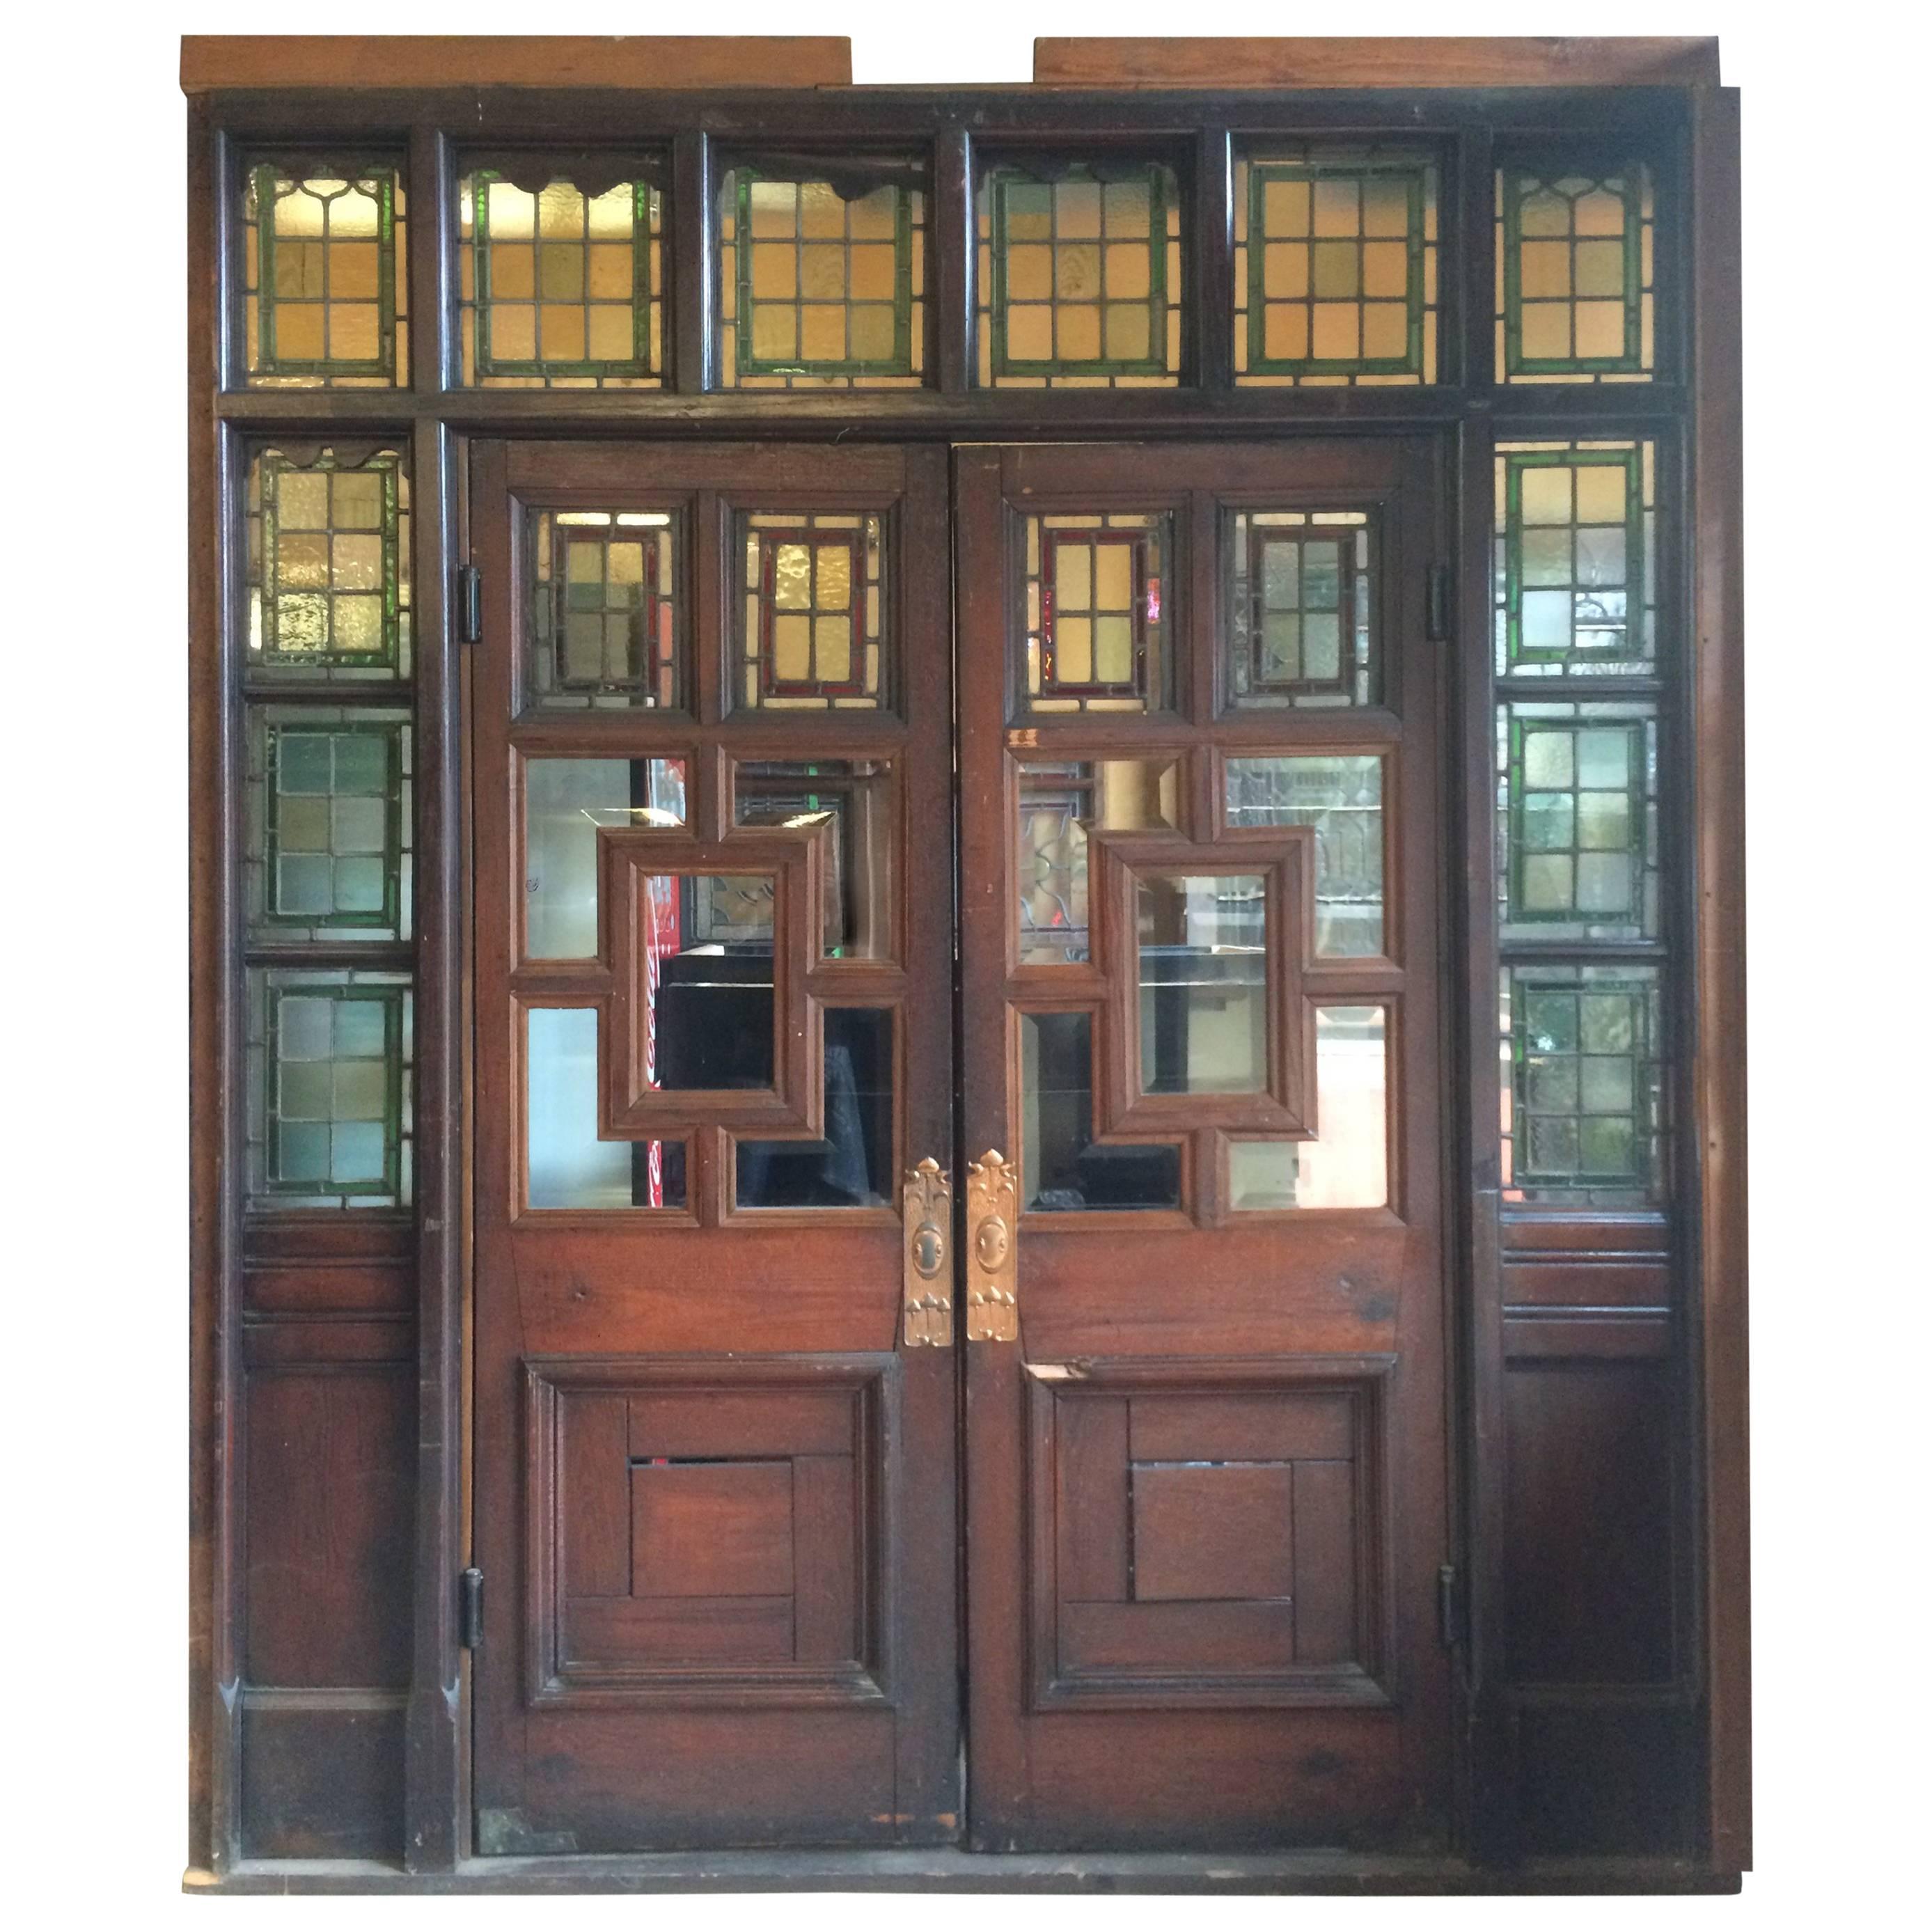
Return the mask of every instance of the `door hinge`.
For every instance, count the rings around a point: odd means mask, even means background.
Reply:
[[[1452,574],[1448,564],[1437,563],[1430,567],[1428,580],[1427,609],[1427,632],[1430,641],[1446,642],[1452,637]]]
[[[482,1569],[472,1566],[461,1572],[458,1580],[458,1642],[460,1648],[474,1651],[481,1648],[483,1639],[484,1578]]]
[[[454,582],[454,620],[457,641],[465,644],[475,644],[481,640],[482,626],[482,582],[480,569],[472,563],[457,566]]]
[[[1437,1608],[1439,1640],[1444,1648],[1454,1648],[1462,1640],[1463,1620],[1460,1576],[1456,1564],[1444,1564],[1438,1569],[1437,1583]]]

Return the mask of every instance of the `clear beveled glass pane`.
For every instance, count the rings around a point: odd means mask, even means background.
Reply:
[[[823,827],[825,833],[821,862],[824,897],[824,950],[826,958],[889,958],[894,951],[892,928],[895,833],[891,763],[884,760],[746,760],[734,766],[734,818],[739,826]]]
[[[598,833],[601,828],[680,826],[686,822],[685,769],[682,759],[604,759],[531,758],[524,762],[524,956],[532,958],[586,958],[598,952]]]
[[[1268,915],[1266,880],[1259,874],[1153,874],[1137,878],[1136,905],[1141,1088],[1150,1094],[1253,1094],[1264,1090],[1268,1076],[1267,927]]]
[[[1226,763],[1226,819],[1230,830],[1301,825],[1313,827],[1316,842],[1316,946],[1318,954],[1337,956],[1376,956],[1384,949],[1383,760],[1378,756],[1336,754],[1228,758]]]
[[[1093,1135],[1092,1018],[1085,1012],[1022,1014],[1022,1196],[1028,1210],[1052,1212],[1178,1208],[1180,1200],[1180,1149],[1172,1144],[1099,1145]]]
[[[893,1012],[889,1009],[828,1009],[824,1014],[824,1138],[820,1141],[738,1142],[736,1150],[736,1205],[740,1208],[876,1207],[890,1204],[894,1176]]]
[[[654,1090],[770,1089],[775,1078],[774,934],[776,880],[768,873],[641,876],[638,887],[649,1004],[646,1084]]]
[[[1178,765],[1170,760],[1028,762],[1018,767],[1016,867],[1019,960],[1023,965],[1082,962],[1090,958],[1088,833],[1093,830],[1125,831],[1174,828],[1179,824]]]
[[[1229,1205],[1236,1210],[1293,1208],[1379,1207],[1388,1201],[1388,1090],[1386,1013],[1380,1006],[1320,1006],[1316,1012],[1317,1137],[1310,1141],[1229,1141]]]
[[[684,1142],[604,1139],[598,1136],[598,1016],[594,1009],[531,1009],[526,1010],[526,1124],[527,1204],[532,1209],[598,1210],[682,1207],[685,1198],[686,1150]]]

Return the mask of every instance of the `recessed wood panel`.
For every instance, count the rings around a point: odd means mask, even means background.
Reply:
[[[260,1701],[244,1696],[241,1728],[241,1842],[244,1856],[260,1858],[400,1858],[403,1850],[404,1762],[403,1699],[330,1705],[298,1700]]]
[[[640,1598],[788,1598],[793,1583],[794,1510],[791,1468],[788,1461],[690,1463],[650,1462],[632,1466],[631,1594]]]

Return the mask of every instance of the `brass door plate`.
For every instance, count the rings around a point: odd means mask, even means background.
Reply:
[[[1015,1168],[996,1150],[989,1150],[980,1160],[968,1163],[967,1190],[967,1326],[968,1342],[1018,1340],[1016,1242],[1018,1182]]]
[[[934,1160],[927,1157],[905,1174],[902,1216],[905,1236],[903,1295],[904,1344],[908,1347],[950,1347],[953,1342],[953,1316],[950,1274],[950,1239],[952,1203],[950,1178]]]

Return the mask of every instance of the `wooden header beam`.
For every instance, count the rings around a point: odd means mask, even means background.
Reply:
[[[1264,88],[1670,86],[1717,85],[1719,79],[1718,40],[1711,38],[1042,38],[1034,40],[1034,82],[1043,86],[1112,88]]]
[[[632,88],[734,88],[849,86],[852,82],[851,40],[844,36],[229,36],[189,34],[182,40],[181,86],[190,95],[221,89],[509,87]]]

